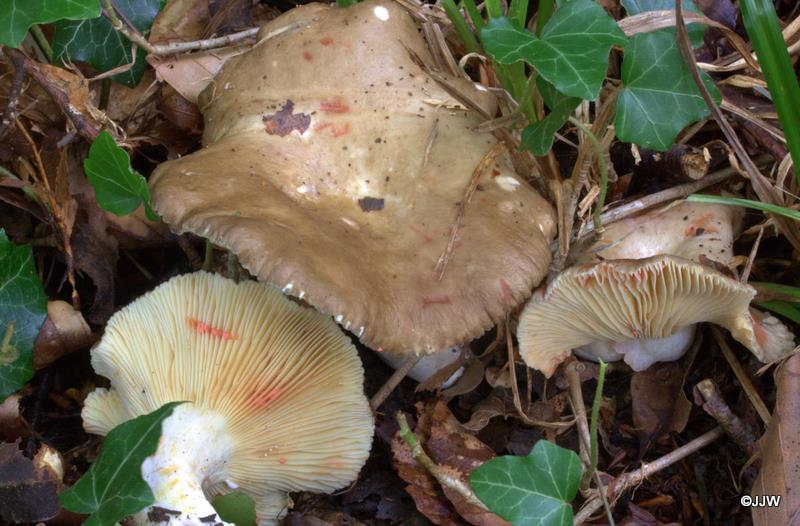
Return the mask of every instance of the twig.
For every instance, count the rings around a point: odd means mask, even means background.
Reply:
[[[240,42],[249,38],[256,36],[261,28],[251,28],[224,36],[188,42],[176,42],[162,45],[152,44],[137,30],[123,21],[118,14],[113,5],[113,0],[102,0],[105,14],[114,29],[120,32],[134,44],[142,48],[150,55],[161,56],[193,51],[202,51],[221,47]]]
[[[676,2],[675,8],[676,30],[676,39],[677,45],[694,81],[698,88],[712,115],[728,141],[735,154],[751,181],[752,186],[760,200],[770,204],[783,206],[784,204],[775,189],[758,169],[748,154],[731,125],[725,118],[721,110],[714,101],[700,76],[695,57],[692,50],[682,11],[682,2]],[[795,248],[800,250],[800,234],[792,220],[776,214],[768,214],[778,227],[780,231]]]
[[[596,389],[592,407],[590,425],[590,437],[591,441],[590,458],[591,462],[590,469],[590,473],[595,473],[597,468],[599,452],[598,435],[599,413],[600,406],[602,402],[602,396],[605,379],[607,364],[601,360],[599,366]]]
[[[18,61],[22,66],[27,74],[34,78],[37,82],[48,94],[56,103],[73,124],[78,132],[85,138],[91,141],[99,134],[100,128],[97,124],[88,119],[76,108],[71,104],[68,93],[62,90],[48,78],[47,74],[40,70],[37,64],[19,51],[5,46],[2,50],[12,61]]]
[[[769,423],[771,416],[769,411],[752,383],[749,376],[736,358],[733,352],[726,342],[724,334],[717,327],[711,326],[713,336],[720,347],[724,356],[742,387],[751,403],[765,425]]]
[[[412,355],[392,374],[374,396],[370,399],[370,406],[373,412],[377,410],[396,387],[407,375],[421,359],[423,355]]]
[[[643,463],[642,467],[636,470],[617,477],[606,489],[611,501],[629,489],[641,483],[648,477],[691,455],[724,435],[725,431],[721,427],[717,427],[693,440],[668,454],[661,457],[650,463]],[[574,518],[574,525],[578,526],[589,519],[603,505],[601,498],[597,497],[588,501]]]
[[[721,182],[738,173],[734,167],[728,167],[708,175],[698,181],[675,186],[649,195],[609,210],[601,215],[601,222],[606,225],[620,220],[660,204],[686,197],[698,191]],[[594,231],[594,223],[587,223],[578,233],[579,240],[583,239]],[[756,163],[761,164],[769,162],[770,156],[762,156],[756,159]]]
[[[509,376],[511,381],[514,405],[521,420],[527,425],[533,425],[548,428],[566,428],[572,426],[572,421],[566,422],[551,422],[530,418],[522,407],[516,375],[515,360],[515,355],[512,336],[509,324],[508,316],[506,316],[504,328],[508,355]]]
[[[478,185],[478,182],[483,174],[492,164],[497,156],[500,155],[505,148],[505,142],[498,142],[485,153],[474,170],[460,202],[459,202],[457,214],[451,226],[447,244],[443,252],[440,256],[434,268],[434,276],[437,281],[442,281],[447,265],[454,251],[459,230],[465,215],[467,207]]]
[[[588,482],[591,476],[588,470],[591,463],[590,453],[591,447],[591,438],[586,409],[582,393],[580,374],[585,369],[585,365],[578,360],[574,360],[568,364],[564,369],[569,385],[569,396],[574,414],[576,418],[580,447],[579,451],[581,459],[586,469],[584,478],[582,482],[584,489],[588,488]]]
[[[11,88],[7,96],[6,109],[0,122],[0,141],[4,138],[17,117],[17,112],[20,96],[22,92],[23,82],[25,78],[25,69],[18,57],[9,57],[14,67],[14,75]]]
[[[399,410],[396,415],[396,419],[399,426],[399,434],[410,448],[412,457],[424,467],[439,483],[442,486],[452,490],[459,494],[466,502],[483,510],[490,511],[477,497],[468,485],[459,478],[450,474],[439,466],[427,455],[414,434],[410,429],[405,415]]]
[[[15,122],[17,128],[29,144],[32,150],[37,169],[42,186],[46,189],[46,195],[49,201],[48,206],[54,224],[50,224],[52,228],[59,233],[65,260],[67,265],[67,276],[72,290],[71,295],[72,306],[77,310],[80,310],[80,299],[76,284],[74,258],[70,240],[71,234],[71,229],[67,224],[63,210],[57,201],[54,193],[50,185],[41,157],[40,152],[32,138],[21,122],[17,119]]]
[[[600,192],[598,196],[593,217],[595,235],[602,235],[603,229],[601,216],[602,208],[604,207],[608,183],[608,173],[603,148],[600,142],[589,127],[574,117],[570,116],[568,120],[582,131],[586,135],[592,146],[596,155],[600,173]]]
[[[709,415],[713,417],[726,432],[739,446],[743,448],[748,455],[752,455],[755,451],[756,443],[757,438],[750,427],[735,414],[726,403],[720,394],[714,382],[710,379],[705,379],[696,384],[696,389],[703,401],[702,407]]]

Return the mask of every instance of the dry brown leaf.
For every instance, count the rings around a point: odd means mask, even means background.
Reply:
[[[58,300],[48,302],[46,319],[40,330],[35,343],[34,352],[34,366],[36,370],[42,369],[62,356],[89,346],[97,340],[80,312],[75,310],[71,305],[63,301]]]
[[[33,523],[47,520],[56,516],[60,510],[58,500],[63,474],[63,465],[59,452],[43,444],[33,460],[24,456],[19,448],[19,442],[0,444],[0,519],[13,523]]]
[[[464,483],[468,483],[468,476],[476,467],[495,456],[493,451],[478,439],[465,431],[462,426],[450,412],[445,403],[439,400],[427,404],[420,409],[419,421],[414,431],[430,458],[441,468]],[[465,501],[461,495],[447,488],[441,490],[431,475],[414,460],[407,445],[398,435],[392,442],[394,463],[400,477],[409,484],[406,489],[417,505],[417,509],[437,525],[457,526],[465,524],[464,520],[476,526],[506,526],[510,524],[497,516]]]
[[[149,56],[147,61],[154,67],[158,79],[167,83],[186,99],[191,102],[196,104],[199,93],[209,84],[228,59],[245,52],[250,46],[232,46],[209,51],[171,57],[158,58]]]
[[[191,41],[201,39],[210,21],[209,0],[171,0],[156,17],[151,28],[148,39],[152,44],[164,44],[176,41]]]
[[[764,506],[751,508],[754,526],[792,525],[800,524],[800,354],[794,354],[777,369],[775,379],[777,395],[776,405],[766,431],[759,443],[761,462],[761,469],[752,489],[752,497],[764,495],[781,495],[779,506],[774,507]]]
[[[671,431],[680,432],[685,427],[691,405],[682,393],[683,379],[683,366],[681,362],[668,362],[666,363],[656,363],[645,371],[633,373],[630,387],[632,402],[633,422],[638,431],[641,446],[643,451],[650,444]]]
[[[29,425],[23,417],[21,413],[21,408],[20,403],[23,396],[19,393],[15,393],[6,398],[0,405],[0,438],[4,441],[13,441],[19,438],[29,436],[31,432]]]

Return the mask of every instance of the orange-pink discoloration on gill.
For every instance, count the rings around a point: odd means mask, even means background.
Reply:
[[[691,221],[690,225],[685,230],[683,235],[687,238],[706,233],[719,233],[718,229],[708,225],[711,220],[714,219],[714,214],[710,213],[706,213],[699,216]]]
[[[277,387],[272,389],[257,391],[253,393],[248,401],[248,405],[253,408],[258,409],[265,407],[266,405],[275,400],[282,394],[283,390],[281,388]]]
[[[422,296],[422,308],[424,309],[432,305],[446,305],[452,303],[452,301],[449,296],[445,295],[440,296]]]
[[[507,281],[500,277],[499,282],[500,287],[504,299],[508,304],[514,303],[514,297],[513,292]]]
[[[338,114],[345,113],[349,111],[349,106],[345,103],[343,99],[337,97],[332,99],[321,101],[319,107],[320,111],[328,113],[334,113]]]
[[[428,243],[433,241],[433,238],[424,232],[414,225],[410,223],[409,227],[417,234],[423,239],[424,243]]]
[[[281,465],[285,465],[287,461],[285,457],[280,457],[278,461]]]
[[[322,122],[314,125],[314,130],[320,132],[327,129],[332,137],[337,138],[349,134],[351,130],[350,124],[346,123],[340,126],[337,126],[330,122]]]
[[[769,337],[768,333],[763,327],[760,321],[756,319],[753,319],[753,328],[755,337],[758,344],[763,348],[767,344]]]
[[[196,319],[195,318],[187,317],[187,321],[190,327],[196,332],[200,334],[207,334],[213,337],[218,337],[224,340],[235,340],[239,337],[229,332]]]

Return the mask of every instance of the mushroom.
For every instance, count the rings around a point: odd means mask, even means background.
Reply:
[[[355,478],[370,452],[373,425],[371,413],[363,391],[363,370],[352,343],[330,319],[311,309],[299,306],[269,286],[251,281],[237,283],[213,274],[202,272],[175,277],[113,315],[101,340],[92,350],[92,364],[96,372],[112,381],[110,389],[98,388],[87,397],[82,415],[87,432],[104,435],[120,423],[152,411],[171,401],[183,401],[164,422],[158,449],[142,466],[142,474],[157,502],[137,516],[138,523],[199,526],[217,518],[208,498],[237,488],[254,499],[259,525],[274,525],[289,507],[288,491],[330,492],[345,486]]]
[[[243,266],[261,281],[267,282],[327,313],[369,347],[406,355],[445,350],[476,338],[524,300],[546,272],[551,257],[548,245],[556,231],[552,207],[517,174],[493,135],[474,130],[486,117],[457,103],[437,81],[442,79],[493,115],[493,98],[465,79],[428,71],[434,61],[409,14],[395,2],[369,0],[345,9],[313,4],[301,6],[264,25],[252,50],[230,60],[199,98],[205,121],[203,150],[159,166],[150,180],[154,208],[175,231],[196,233],[235,252]],[[434,272],[449,244],[453,251],[443,273]],[[458,210],[471,183],[475,191],[460,216]]]
[[[683,355],[693,340],[696,322],[712,322],[726,328],[763,362],[779,360],[794,348],[794,337],[780,321],[749,306],[756,290],[720,272],[731,260],[734,233],[738,230],[740,215],[728,206],[682,203],[610,225],[595,248],[578,258],[583,262],[562,272],[544,289],[535,294],[521,314],[518,330],[520,353],[528,365],[550,376],[572,350],[584,358],[609,361],[624,359],[635,371],[644,370],[657,361],[672,361]]]

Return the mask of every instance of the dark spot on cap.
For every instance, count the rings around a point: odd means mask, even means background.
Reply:
[[[362,211],[366,212],[375,211],[381,211],[384,207],[384,198],[369,197],[365,197],[358,200],[358,203]]]
[[[311,118],[308,114],[301,113],[293,114],[294,102],[288,99],[283,107],[274,114],[266,115],[262,118],[265,125],[266,132],[271,135],[277,135],[283,137],[290,133],[291,131],[296,130],[300,133],[306,132],[311,122]]]

